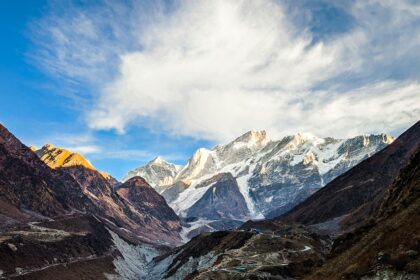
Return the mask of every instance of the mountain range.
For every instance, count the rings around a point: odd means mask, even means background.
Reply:
[[[158,158],[127,176],[124,182],[119,182],[106,173],[97,171],[82,155],[47,144],[39,150],[25,146],[4,127],[0,125],[0,279],[129,279],[417,279],[420,272],[419,240],[420,188],[420,121],[395,140],[387,135],[360,136],[349,139],[318,138],[309,134],[298,134],[272,142],[264,132],[249,132],[229,143],[209,150],[200,148],[184,166],[176,166]]]
[[[340,175],[368,157],[379,151],[394,141],[391,136],[384,134],[359,136],[348,139],[320,138],[308,133],[300,133],[277,140],[271,140],[265,131],[250,131],[225,145],[219,145],[210,150],[203,148],[197,150],[184,166],[178,166],[170,163],[158,157],[147,164],[128,173],[124,180],[137,176],[145,178],[165,199],[178,215],[188,218],[197,217],[210,220],[224,219],[228,218],[239,220],[268,218],[277,216],[284,213]],[[224,186],[219,180],[230,180],[229,189]],[[227,213],[226,209],[232,210]]]

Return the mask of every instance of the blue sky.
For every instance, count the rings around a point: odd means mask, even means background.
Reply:
[[[118,134],[113,131],[90,130],[81,116],[82,111],[78,109],[79,104],[69,96],[76,92],[90,90],[82,85],[69,85],[43,71],[29,57],[35,48],[31,38],[31,24],[42,18],[49,9],[48,1],[2,1],[0,5],[1,37],[5,38],[0,45],[0,92],[2,92],[2,101],[0,105],[0,121],[27,145],[41,146],[45,143],[52,143],[58,146],[63,146],[82,152],[98,169],[107,171],[120,178],[129,170],[145,163],[157,155],[161,155],[174,162],[183,164],[190,154],[198,147],[212,145],[213,142],[189,137],[169,137],[163,133],[153,132],[147,129],[132,128],[124,134]],[[110,150],[108,154],[102,157],[103,152],[91,152],[96,146]]]
[[[419,1],[324,1],[149,1],[22,1],[1,1],[0,6],[0,62],[0,121],[26,144],[39,146],[50,143],[81,152],[98,168],[121,178],[127,171],[144,163],[158,155],[182,165],[196,149],[226,142],[251,129],[266,129],[273,139],[304,130],[320,136],[348,137],[359,134],[385,132],[397,135],[420,117],[420,55],[420,5]]]

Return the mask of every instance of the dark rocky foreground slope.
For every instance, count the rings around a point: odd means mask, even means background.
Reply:
[[[83,211],[91,205],[86,197],[79,197],[77,193],[78,185],[70,176],[56,172],[52,172],[50,168],[41,162],[36,155],[16,138],[4,127],[0,125],[0,206],[0,218],[3,226],[21,221],[37,218],[41,215],[48,217],[64,214],[74,207]]]
[[[117,275],[113,261],[120,253],[114,245],[110,234],[103,224],[92,216],[80,215],[62,216],[54,221],[34,222],[27,224],[21,224],[1,233],[0,238],[0,278],[16,279],[105,279],[104,273]]]

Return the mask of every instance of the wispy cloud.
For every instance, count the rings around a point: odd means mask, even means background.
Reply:
[[[88,133],[75,134],[65,133],[56,133],[52,134],[48,133],[41,137],[33,140],[29,140],[27,144],[32,145],[39,148],[46,144],[51,144],[58,147],[63,148],[86,155],[100,153],[103,149],[95,142],[97,142],[95,138],[92,134]]]
[[[38,23],[41,27],[35,37],[39,44],[37,60],[50,73],[80,82],[90,83],[98,91],[97,100],[86,112],[86,121],[92,129],[114,129],[123,133],[128,126],[134,125],[162,130],[173,134],[220,141],[226,141],[249,129],[266,129],[277,136],[298,131],[311,131],[320,135],[347,136],[359,133],[398,129],[420,118],[420,58],[417,53],[420,48],[420,6],[412,1],[355,1],[350,4],[341,5],[322,1],[344,11],[353,22],[352,27],[332,36],[317,37],[311,28],[311,10],[302,4],[301,14],[309,19],[301,22],[294,20],[299,14],[288,12],[294,1],[279,2],[271,1],[217,1],[179,1],[169,7],[165,4],[132,3],[126,6],[114,2],[86,7],[71,6],[52,13]]]

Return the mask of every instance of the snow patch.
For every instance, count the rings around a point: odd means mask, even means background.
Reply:
[[[189,274],[195,271],[196,271],[200,272],[209,268],[213,266],[217,259],[218,255],[214,255],[214,252],[209,252],[208,254],[195,258],[190,257],[190,259],[185,264],[180,267],[174,275],[172,275],[170,279],[183,279]]]
[[[301,252],[305,252],[310,250],[313,249],[309,246],[305,245],[304,247],[305,248],[301,250]]]
[[[116,268],[117,273],[122,277],[120,279],[129,280],[150,279],[148,277],[149,264],[153,259],[155,257],[159,255],[158,251],[154,248],[145,244],[141,245],[132,245],[128,243],[122,239],[115,233],[109,230],[113,241],[115,245],[119,251],[122,255],[122,257],[117,257],[113,262]],[[112,275],[107,276],[108,279],[116,279]]]
[[[269,196],[271,197],[267,197],[265,200],[265,202],[270,203],[272,202],[273,198],[273,196]]]
[[[260,213],[258,213],[252,200],[249,194],[249,186],[248,181],[251,176],[250,172],[246,175],[242,176],[238,178],[236,178],[238,184],[239,190],[244,198],[248,209],[250,214],[250,218],[255,219],[260,219],[265,217]]]
[[[189,225],[189,227],[187,227],[183,226],[182,231],[181,229],[180,235],[182,239],[185,243],[189,241],[190,239],[187,237],[188,233],[198,228],[205,226],[212,228],[213,227],[209,226],[210,223],[215,222],[215,220],[199,219],[196,221],[188,223]]]
[[[180,194],[178,198],[174,201],[169,204],[175,212],[182,216],[186,213],[183,212],[188,209],[198,201],[210,187],[212,187],[216,182],[210,184],[204,187],[201,187],[197,188],[198,185],[196,181],[196,183],[192,185]]]

